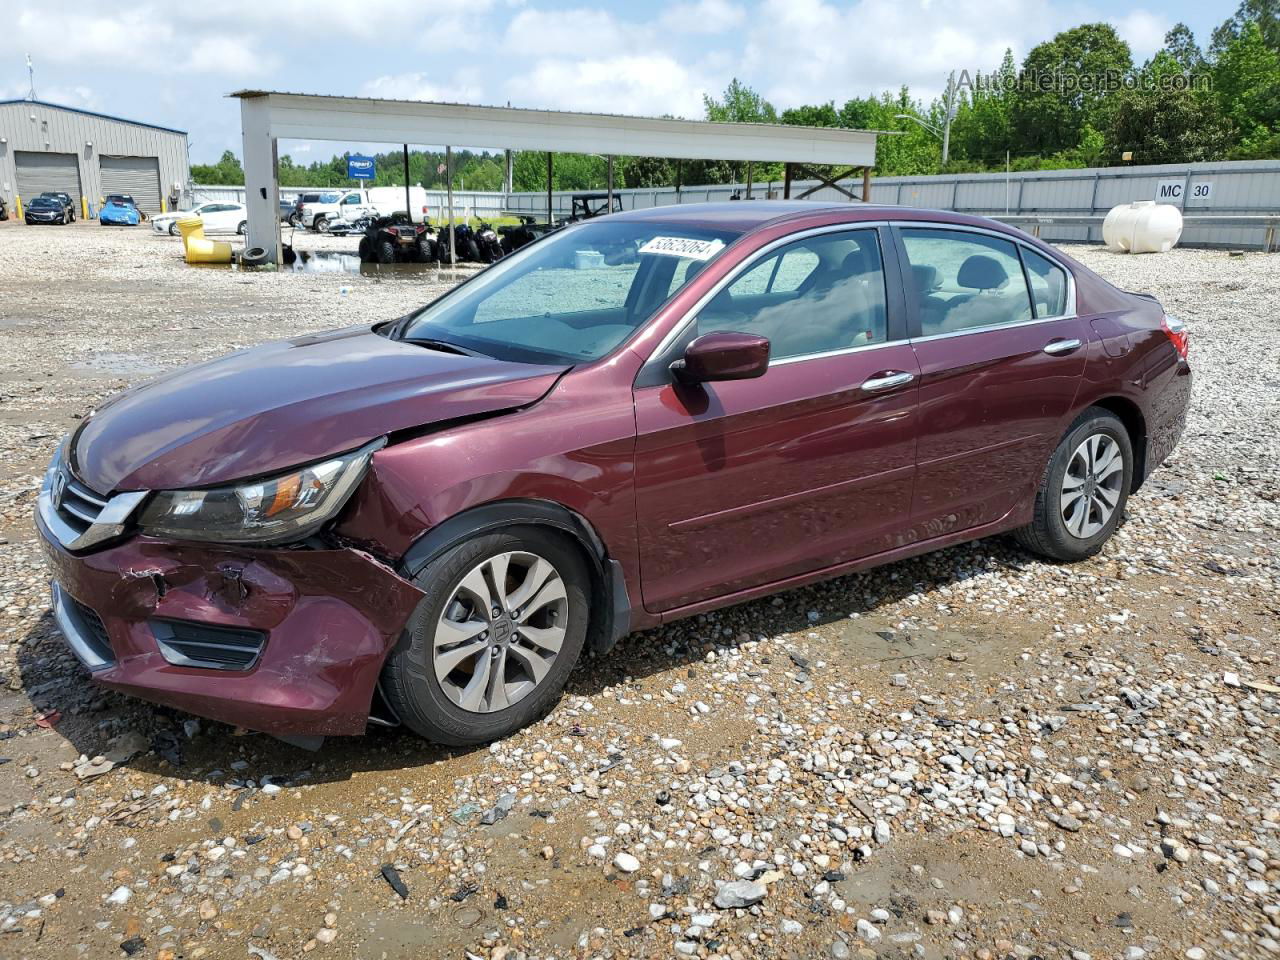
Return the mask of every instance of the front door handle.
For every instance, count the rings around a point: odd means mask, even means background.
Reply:
[[[1071,339],[1059,339],[1051,341],[1043,347],[1043,352],[1050,355],[1060,355],[1070,353],[1078,349],[1082,346],[1082,340],[1073,338]]]
[[[906,385],[915,379],[914,374],[903,371],[894,371],[870,378],[862,383],[860,389],[864,392],[872,393],[885,391]]]

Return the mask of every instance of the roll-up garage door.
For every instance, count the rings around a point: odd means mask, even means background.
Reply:
[[[138,207],[145,212],[155,214],[160,212],[160,186],[158,157],[101,156],[100,161],[102,196],[118,193],[132,196]]]
[[[76,154],[69,154],[15,151],[16,172],[18,195],[26,202],[44,192],[65,192],[71,196],[78,212],[82,195]]]

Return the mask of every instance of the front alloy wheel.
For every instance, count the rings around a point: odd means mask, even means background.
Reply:
[[[382,690],[392,708],[410,730],[437,742],[460,746],[480,744],[502,737],[540,718],[554,705],[583,647],[589,618],[590,576],[576,544],[558,532],[538,527],[513,527],[498,533],[477,535],[446,550],[423,568],[413,580],[425,593],[383,671]]]
[[[451,701],[466,711],[488,713],[507,708],[531,693],[549,672],[564,643],[569,603],[560,573],[549,561],[528,552],[507,552],[488,559],[471,569],[454,591],[437,622],[434,643],[434,666],[436,678]]]

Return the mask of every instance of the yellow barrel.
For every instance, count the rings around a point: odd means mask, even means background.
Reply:
[[[185,258],[187,263],[223,264],[232,262],[232,247],[230,243],[223,241],[213,241],[201,236],[185,236],[184,240],[185,248]]]
[[[183,217],[176,220],[176,225],[185,245],[190,238],[204,238],[202,219],[198,217]]]

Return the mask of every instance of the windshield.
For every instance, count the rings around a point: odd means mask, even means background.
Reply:
[[[582,363],[602,358],[620,344],[739,235],[734,231],[705,229],[667,223],[623,220],[584,223],[553,233],[498,263],[414,315],[402,331],[401,338],[444,341],[499,359],[535,363]]]
[[[34,199],[30,204],[30,208],[46,208],[59,207],[61,202],[51,197],[45,197],[41,196]]]

